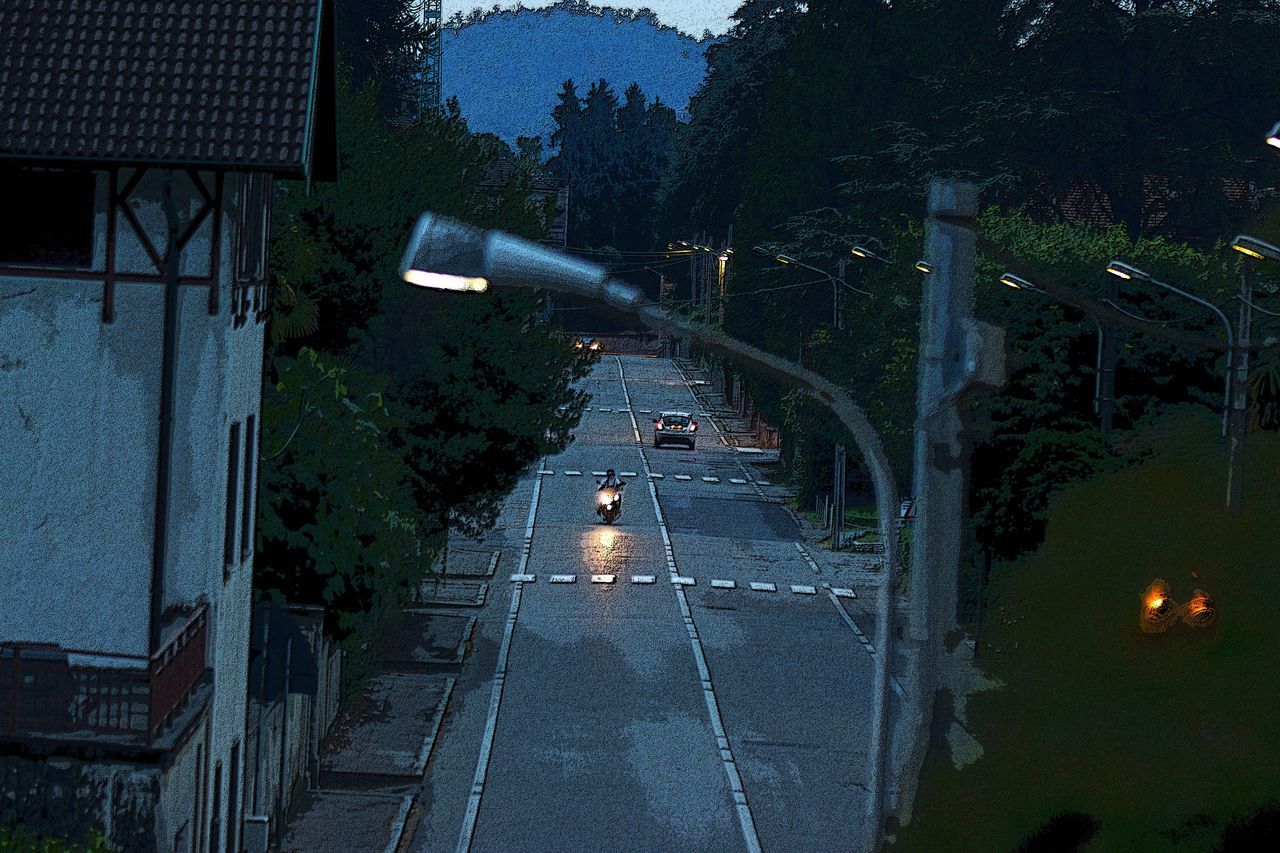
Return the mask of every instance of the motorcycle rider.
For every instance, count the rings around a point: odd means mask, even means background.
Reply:
[[[603,481],[598,484],[598,490],[613,489],[620,492],[624,484],[616,475],[614,469],[609,468]]]

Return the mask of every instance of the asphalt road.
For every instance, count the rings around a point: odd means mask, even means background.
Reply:
[[[697,449],[652,448],[652,414],[668,408],[701,412],[683,375],[670,360],[605,356],[584,383],[593,399],[570,449],[534,468],[507,502],[498,530],[478,547],[502,552],[499,568],[430,762],[410,849],[425,851],[853,851],[866,849],[865,808],[872,673],[871,591],[802,541],[794,520],[751,466],[702,416]],[[601,525],[593,512],[595,473],[612,466],[627,479],[622,517],[616,526]],[[859,598],[838,598],[823,586],[856,588]],[[592,582],[592,575],[614,575],[613,583]],[[573,583],[552,582],[552,575],[572,575]],[[533,575],[534,581],[511,581],[512,574]],[[653,583],[635,583],[632,576],[653,576]],[[774,585],[772,591],[751,589],[751,583]]]

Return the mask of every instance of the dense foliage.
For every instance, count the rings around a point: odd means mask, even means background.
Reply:
[[[337,184],[285,185],[277,192],[271,268],[276,293],[264,395],[258,571],[259,587],[291,598],[328,605],[331,625],[342,634],[358,631],[381,610],[399,601],[428,572],[448,527],[473,532],[493,523],[499,502],[530,463],[567,445],[584,401],[569,385],[585,367],[561,340],[530,320],[539,307],[535,296],[500,292],[470,297],[413,289],[399,280],[396,269],[417,214],[427,210],[530,236],[539,235],[547,210],[530,200],[531,165],[494,139],[471,135],[454,109],[431,114],[409,128],[394,132],[379,121],[373,93],[344,90],[340,105],[342,171]],[[516,164],[502,184],[487,180],[500,156]]]
[[[668,239],[702,231],[723,234],[732,226],[737,251],[726,313],[728,332],[781,354],[798,356],[845,385],[875,415],[905,492],[910,492],[910,438],[920,278],[911,265],[920,252],[924,194],[929,178],[973,179],[999,210],[983,222],[985,236],[1013,255],[1051,270],[1062,284],[1101,297],[1107,260],[1121,257],[1225,307],[1236,287],[1237,269],[1222,243],[1240,230],[1267,235],[1280,221],[1271,188],[1280,185],[1280,160],[1260,140],[1280,95],[1280,80],[1256,71],[1266,64],[1267,47],[1238,33],[1280,35],[1280,4],[1258,0],[1116,2],[1064,0],[1049,3],[835,0],[796,3],[750,0],[739,9],[727,40],[708,49],[708,78],[693,100],[661,193],[660,235]],[[1012,382],[1009,390],[974,407],[974,505],[979,541],[1007,557],[1037,545],[1050,492],[1071,479],[1105,467],[1112,452],[1098,435],[1092,405],[1096,338],[1091,319],[1036,294],[1007,291],[993,282],[1001,270],[984,263],[979,278],[979,312],[1010,331]],[[1190,400],[1220,406],[1223,360],[1163,342],[1154,334],[1121,331],[1117,425],[1133,428],[1167,405]],[[753,393],[782,431],[805,500],[826,486],[833,435],[813,428],[813,412],[755,381]],[[851,264],[847,280],[877,295],[846,299],[845,330],[832,329],[830,283],[746,250],[759,244],[835,273],[840,258]],[[1125,308],[1165,323],[1192,315],[1183,325],[1220,335],[1215,318],[1166,294],[1139,287],[1124,292]],[[1261,357],[1252,376],[1256,426],[1274,424],[1280,375],[1274,351]],[[868,244],[893,262],[883,266],[849,256],[852,244]],[[1275,333],[1268,317],[1254,317],[1260,334]]]

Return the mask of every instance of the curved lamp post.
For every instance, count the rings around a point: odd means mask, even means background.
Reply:
[[[1231,405],[1232,374],[1235,338],[1230,322],[1221,309],[1204,299],[1175,286],[1156,279],[1146,272],[1133,266],[1117,260],[1113,260],[1105,266],[1107,272],[1123,280],[1147,281],[1197,303],[1211,310],[1223,324],[1227,338],[1228,350],[1224,397],[1223,436],[1227,435],[1227,420]]]
[[[879,530],[884,546],[886,571],[877,596],[878,652],[875,658],[876,692],[873,701],[870,802],[868,824],[878,844],[883,821],[885,766],[889,750],[888,714],[889,668],[895,631],[892,624],[892,597],[898,581],[898,492],[883,444],[861,408],[840,387],[807,369],[710,328],[664,312],[633,285],[610,278],[605,268],[559,253],[538,244],[496,231],[486,232],[425,212],[414,228],[399,271],[405,282],[438,289],[483,292],[491,283],[557,291],[582,297],[634,316],[651,329],[696,341],[708,348],[794,387],[829,409],[852,436],[870,467],[879,515]]]
[[[1095,393],[1093,405],[1095,413],[1100,412],[1103,345],[1103,329],[1100,321],[1093,313],[1085,312],[1094,323],[1096,331]],[[1049,295],[1046,291],[1026,279],[1009,272],[1004,272],[999,278],[1000,283],[1017,290],[1027,290],[1045,295]]]

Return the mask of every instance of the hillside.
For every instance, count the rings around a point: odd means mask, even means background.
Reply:
[[[704,49],[711,42],[700,42],[658,22],[651,14],[591,7],[581,0],[568,0],[550,8],[495,11],[452,20],[442,36],[442,77],[444,97],[456,97],[472,130],[493,133],[513,144],[518,136],[550,136],[550,114],[564,80],[573,79],[583,94],[591,82],[604,77],[619,93],[634,80],[649,98],[657,97],[677,109],[679,116],[685,119],[688,100],[705,74]]]

